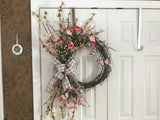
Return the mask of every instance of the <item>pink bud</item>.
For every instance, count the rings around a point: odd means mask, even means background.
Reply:
[[[107,59],[103,62],[105,62],[105,64],[109,64],[109,59]]]
[[[103,67],[104,63],[103,61],[102,61],[98,61],[100,65],[102,65]]]

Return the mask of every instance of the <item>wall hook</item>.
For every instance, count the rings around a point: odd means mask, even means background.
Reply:
[[[17,55],[21,55],[23,51],[23,50],[22,46],[18,43],[18,34],[16,32],[16,45],[15,43],[12,47],[12,50],[13,54]]]

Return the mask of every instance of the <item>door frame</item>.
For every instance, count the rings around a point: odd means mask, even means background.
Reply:
[[[41,115],[41,87],[40,68],[41,68],[40,63],[40,50],[39,39],[38,34],[39,24],[34,16],[31,16],[31,30],[32,34],[31,38],[32,40],[32,65],[33,83],[33,104],[34,120],[39,120]],[[69,1],[71,0],[64,0],[65,4],[64,8],[77,8],[81,9],[85,8],[90,9],[94,8],[103,9],[115,9],[119,8],[134,9],[138,8],[151,9],[160,9],[160,1],[115,1],[97,0],[92,0],[88,1],[84,0],[75,0],[71,2]],[[33,11],[37,13],[41,12],[40,11],[40,9],[51,8],[56,8],[60,5],[60,1],[58,0],[55,1],[51,0],[30,0],[31,6],[31,12]]]
[[[2,52],[1,45],[1,14],[0,17],[0,120],[3,120],[4,118],[4,109],[3,105],[4,107],[3,102],[3,88],[2,75],[2,59],[1,50]]]

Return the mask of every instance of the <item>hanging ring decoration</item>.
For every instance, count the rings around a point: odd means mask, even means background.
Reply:
[[[12,47],[12,50],[13,54],[17,55],[21,55],[23,51],[23,50],[22,46],[18,43],[18,34],[16,34],[16,45],[15,43]]]

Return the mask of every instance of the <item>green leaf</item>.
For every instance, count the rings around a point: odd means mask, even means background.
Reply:
[[[59,46],[57,46],[56,49],[59,50],[62,48]]]
[[[86,44],[90,42],[90,39],[85,39],[85,44]]]
[[[67,60],[65,55],[63,54],[61,54],[61,56],[62,60],[66,61]]]

